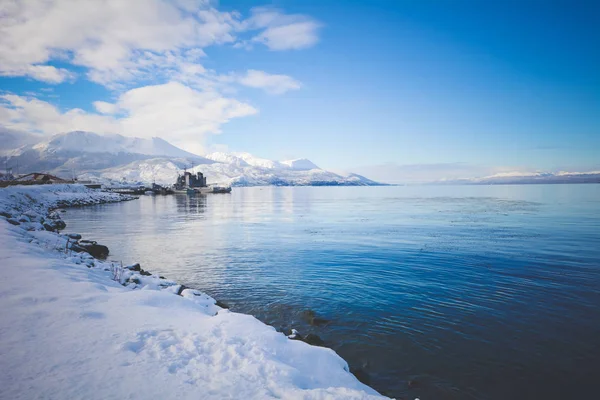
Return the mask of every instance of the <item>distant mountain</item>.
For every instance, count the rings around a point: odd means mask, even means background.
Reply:
[[[146,139],[125,137],[120,135],[101,135],[90,132],[74,131],[46,138],[38,143],[25,145],[14,149],[10,149],[11,145],[3,142],[0,146],[3,152],[8,155],[7,165],[13,168],[13,173],[42,172],[47,172],[60,176],[67,177],[128,164],[136,161],[153,158],[158,156],[167,157],[189,158],[188,163],[200,164],[212,161],[206,159],[178,148],[159,138]]]
[[[600,183],[600,171],[580,172],[567,172],[563,171],[555,173],[549,172],[522,172],[516,171],[514,172],[500,173],[488,176],[475,178],[469,178],[431,182],[435,184],[466,184],[479,185],[502,184],[554,184],[577,183]]]
[[[89,179],[109,184],[123,181],[141,183],[155,182],[162,184],[172,184],[184,168],[194,173],[201,172],[207,177],[207,183],[236,186],[264,186],[268,185],[283,186],[372,186],[380,184],[359,175],[351,174],[344,176],[317,168],[306,170],[296,170],[280,162],[263,159],[272,163],[261,162],[260,165],[268,165],[270,167],[254,166],[236,157],[227,157],[223,154],[213,157],[221,161],[196,165],[191,169],[189,159],[158,158],[139,160],[127,164],[88,173],[82,176],[85,179]]]
[[[217,152],[206,155],[205,157],[214,161],[238,165],[239,167],[247,166],[251,166],[269,169],[285,169],[301,171],[307,171],[315,169],[320,169],[318,166],[309,160],[304,158],[284,161],[277,161],[256,157],[249,153],[229,153]]]
[[[0,156],[9,156],[13,154],[16,150],[22,147],[32,145],[40,141],[40,137],[29,133],[13,131],[0,126]]]
[[[133,183],[152,183],[172,184],[184,169],[204,172],[208,182],[238,186],[277,185],[282,186],[311,185],[326,185],[363,186],[380,184],[362,176],[354,174],[342,175],[323,170],[307,159],[277,161],[256,157],[248,153],[213,153],[203,157],[185,151],[160,138],[147,139],[126,137],[119,135],[101,135],[90,132],[75,131],[47,138],[40,142],[34,143],[15,140],[10,145],[3,142],[0,146],[9,156],[8,165],[13,167],[13,171],[21,173],[34,172],[47,172],[60,176],[69,177],[73,175],[110,184],[126,182]]]
[[[76,131],[52,136],[49,140],[36,144],[33,149],[50,153],[73,152],[118,154],[120,153],[175,157],[200,157],[185,151],[175,146],[160,138],[156,137],[149,139],[126,137],[118,134],[106,135],[100,135],[92,132]]]

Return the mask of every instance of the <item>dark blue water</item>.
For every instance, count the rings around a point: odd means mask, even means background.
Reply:
[[[280,329],[297,328],[302,334],[315,333],[347,360],[353,369],[365,372],[372,387],[397,398],[446,399],[503,399],[512,398],[553,399],[581,396],[600,399],[600,185],[570,185],[405,187],[361,187],[235,188],[232,195],[143,197],[138,201],[69,210],[65,215],[68,231],[81,233],[108,245],[114,260],[141,262],[144,268],[200,289],[231,305],[234,311],[250,313]],[[328,323],[313,327],[307,320],[305,310],[312,310]]]

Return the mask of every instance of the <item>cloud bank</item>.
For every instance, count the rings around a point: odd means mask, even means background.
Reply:
[[[198,151],[205,135],[221,133],[221,125],[232,119],[257,114],[257,109],[245,101],[234,98],[239,88],[259,89],[275,96],[301,88],[301,83],[288,75],[257,70],[219,72],[204,67],[205,49],[211,46],[228,46],[250,50],[288,51],[309,48],[317,43],[320,24],[309,16],[287,13],[273,8],[253,8],[247,17],[236,11],[222,11],[210,0],[44,0],[8,1],[0,4],[0,77],[23,77],[51,84],[87,80],[104,86],[113,92],[115,101],[94,101],[95,113],[76,108],[61,111],[53,104],[30,96],[2,93],[0,104],[0,124],[9,128],[52,134],[72,130],[87,130],[139,136],[163,136],[180,145],[192,146]]]

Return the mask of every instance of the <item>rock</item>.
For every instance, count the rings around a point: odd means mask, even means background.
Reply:
[[[105,259],[109,254],[109,250],[107,246],[97,244],[97,242],[93,241],[85,240],[81,240],[78,244],[73,244],[71,248],[76,251],[84,251],[96,258]]]
[[[150,276],[153,274],[149,272],[142,269],[140,269],[139,273],[141,274],[139,275],[146,276]]]
[[[215,304],[220,307],[224,309],[228,309],[231,307],[227,305],[228,304],[222,302],[218,300],[217,299]]]
[[[183,291],[190,288],[186,287],[188,286],[182,285],[181,285],[176,294],[181,296]]]
[[[328,324],[330,321],[327,320],[322,318],[318,318],[313,310],[306,310],[302,312],[302,318],[312,326],[319,326]]]
[[[15,225],[20,225],[20,222],[13,218],[8,218],[7,220],[10,224]]]
[[[295,329],[285,329],[281,331],[290,339],[293,340],[297,340],[304,341],[304,339],[302,335]]]
[[[366,385],[370,385],[371,379],[370,380],[370,375],[365,371],[362,369],[358,368],[351,370],[351,371],[357,379],[361,382]]]
[[[69,233],[71,234],[66,234],[67,237],[74,240],[78,240],[82,238],[82,235],[75,233]]]
[[[124,267],[132,271],[140,271],[141,269],[141,265],[138,263],[137,263],[130,266]]]
[[[307,336],[302,339],[300,339],[307,343],[316,346],[325,347],[325,343],[318,335],[314,334],[308,334]]]
[[[12,218],[12,215],[9,213],[5,211],[0,211],[0,216],[2,216],[8,219],[8,218]]]
[[[55,226],[56,230],[61,230],[65,228],[66,228],[66,223],[63,221],[59,219],[58,219],[54,221],[53,225]]]
[[[24,215],[21,215],[18,220],[18,221],[23,223],[27,222],[31,222],[31,220],[28,216]]]
[[[41,217],[39,214],[32,210],[29,210],[24,213],[25,216],[29,217],[31,221],[38,221],[42,218]]]

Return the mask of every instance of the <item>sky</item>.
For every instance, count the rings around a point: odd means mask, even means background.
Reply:
[[[454,178],[514,171],[587,171],[600,169],[600,28],[597,23],[600,1],[375,0],[365,1],[343,0],[251,1],[157,0],[31,0],[0,3],[0,128],[45,136],[75,130],[143,137],[159,136],[189,151],[203,154],[214,151],[243,151],[271,159],[308,158],[327,170],[350,170],[390,181],[403,177]]]

